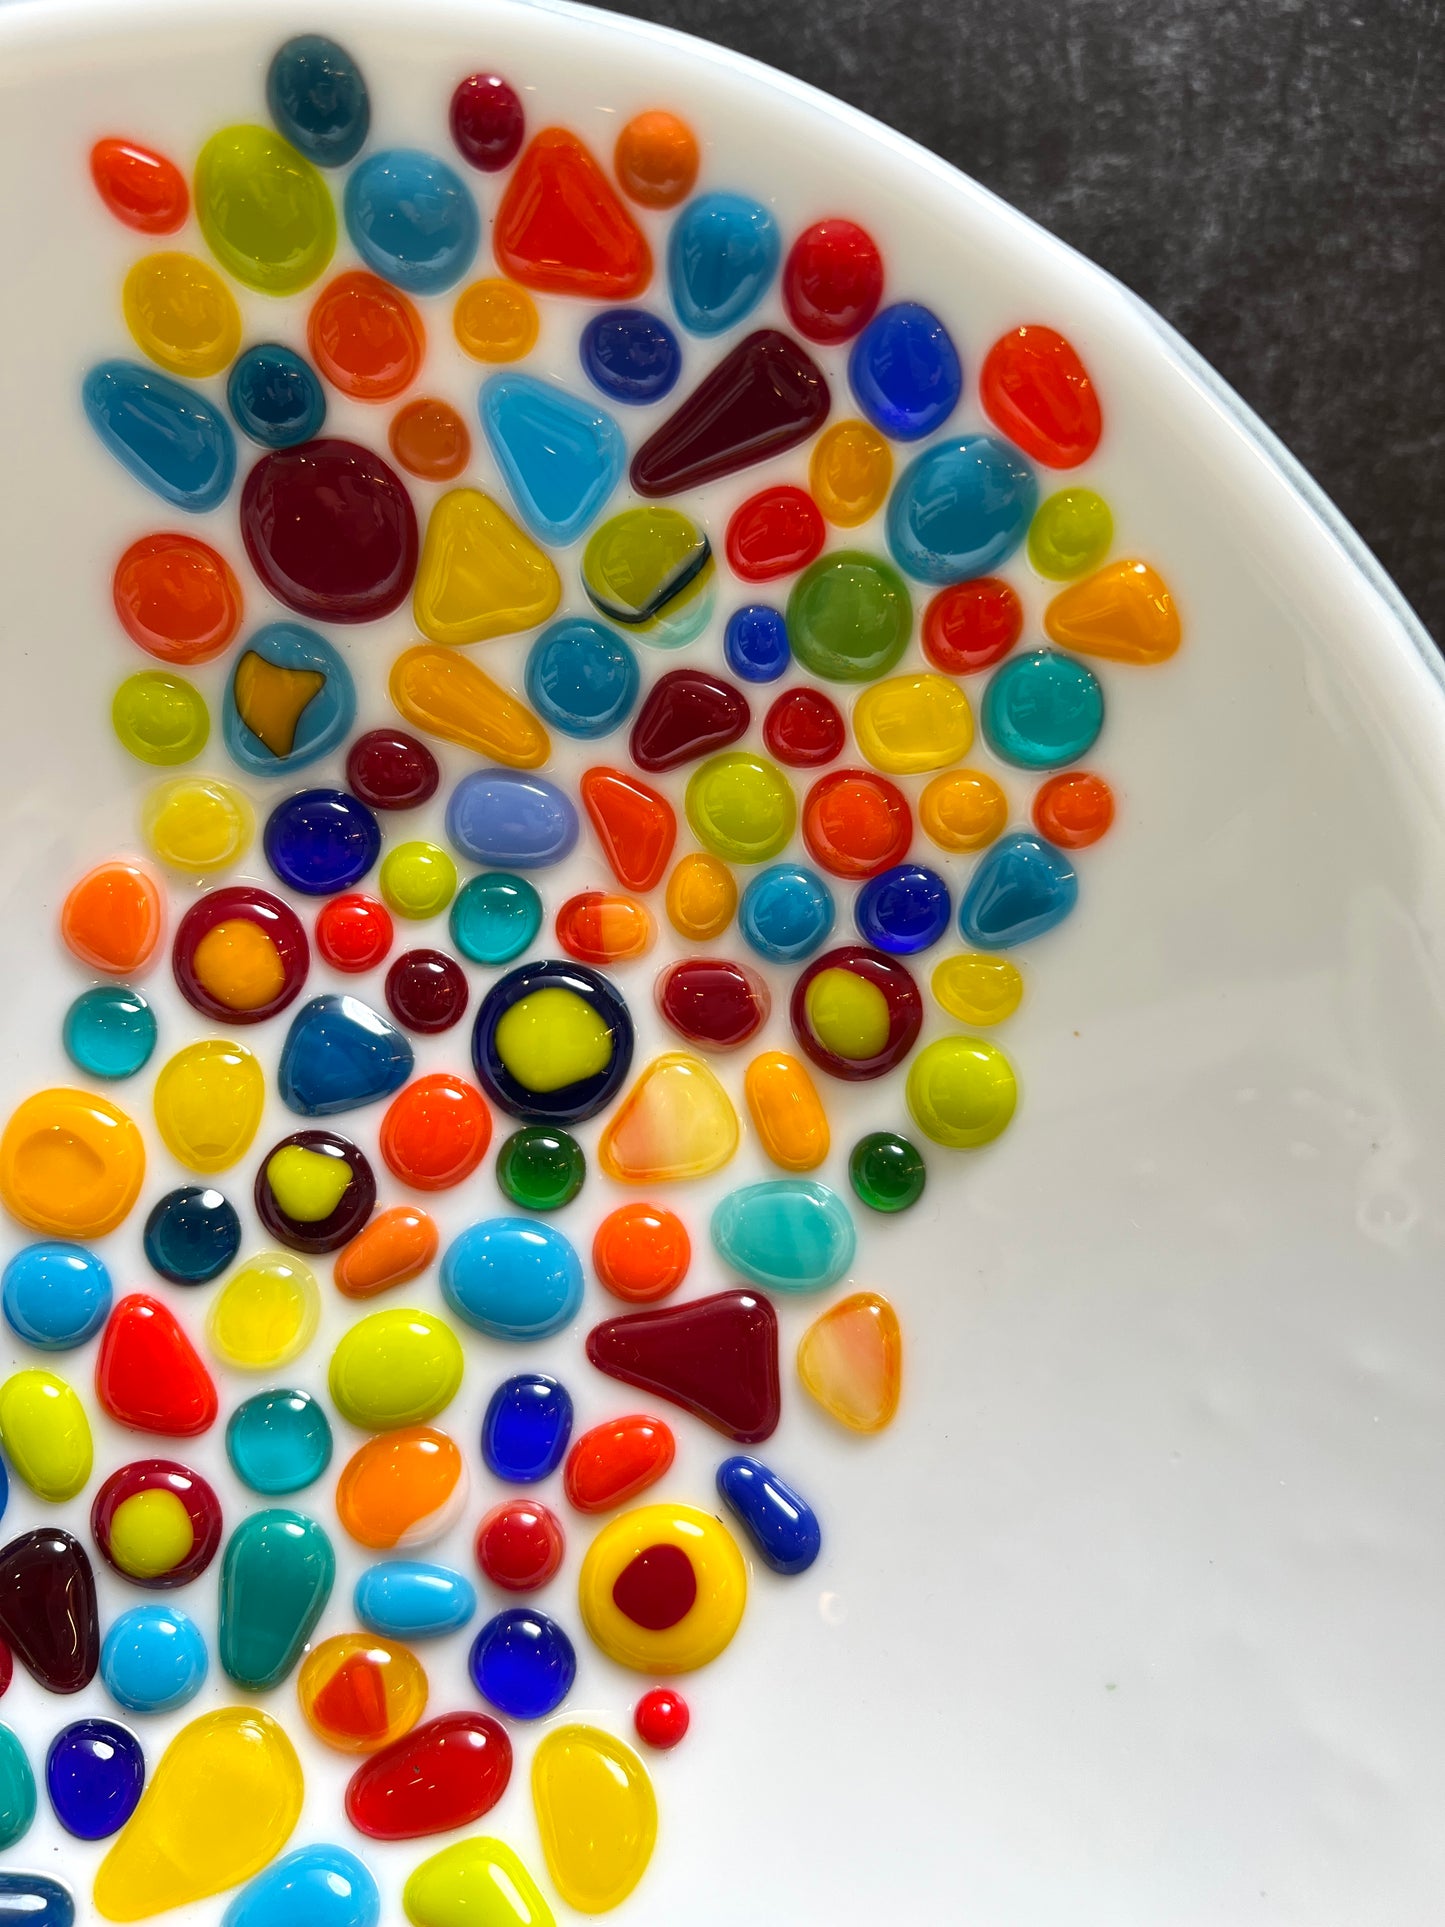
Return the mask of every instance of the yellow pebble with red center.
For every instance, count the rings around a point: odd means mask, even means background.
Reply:
[[[168,1061],[157,1079],[153,1099],[156,1122],[168,1150],[188,1168],[205,1174],[222,1170],[235,1163],[249,1148],[261,1119],[265,1090],[262,1068],[249,1050],[228,1040],[208,1039],[183,1048]]]
[[[942,959],[935,968],[930,979],[933,996],[946,1012],[964,1022],[985,1025],[1001,1022],[1016,1010],[1023,995],[1023,978],[1015,965],[1008,958],[970,951]]]
[[[216,779],[197,776],[174,779],[155,788],[146,799],[142,811],[142,831],[151,850],[166,867],[200,876],[229,866],[240,859],[249,847],[254,833],[254,815],[247,797],[233,785]]]
[[[807,1023],[824,1048],[840,1058],[862,1061],[876,1056],[887,1047],[891,1025],[889,1004],[880,987],[852,971],[835,966],[820,972],[808,985],[804,999]]]
[[[274,1152],[265,1165],[266,1181],[278,1207],[285,1216],[301,1223],[319,1223],[335,1213],[353,1180],[353,1169],[344,1158],[330,1156],[298,1145],[288,1145]]]
[[[974,1037],[955,1036],[936,1039],[915,1056],[909,1070],[905,1096],[911,1114],[921,1130],[935,1142],[954,1148],[977,1148],[997,1138],[1011,1121],[1017,1101],[1016,1077],[1008,1058],[995,1045]]]
[[[486,363],[508,363],[522,358],[530,352],[538,337],[539,323],[537,307],[525,290],[504,278],[488,277],[467,286],[457,298],[454,313],[454,331],[459,344],[471,357]]]
[[[610,1029],[593,1005],[572,990],[552,985],[519,998],[500,1018],[494,1032],[494,1048],[507,1071],[523,1088],[536,1093],[548,1093],[602,1073],[611,1064],[614,1046]]]
[[[973,719],[967,696],[955,680],[930,671],[892,677],[868,686],[855,702],[851,723],[861,755],[875,768],[891,774],[915,774],[941,769],[960,760],[973,742]]]
[[[727,929],[735,915],[738,901],[737,885],[730,869],[715,857],[700,851],[685,855],[674,868],[668,882],[665,900],[667,915],[678,934],[692,942],[711,942]]]
[[[450,903],[457,889],[458,875],[455,863],[445,850],[430,842],[415,840],[400,844],[388,852],[380,867],[379,886],[384,901],[396,915],[413,920],[427,919],[440,914]]]
[[[683,1504],[656,1504],[627,1511],[602,1529],[589,1547],[579,1578],[579,1604],[583,1623],[595,1643],[610,1658],[633,1669],[663,1675],[694,1670],[710,1662],[729,1644],[741,1620],[747,1593],[746,1565],[732,1535],[714,1516]]]
[[[79,1396],[67,1382],[42,1368],[19,1371],[0,1385],[0,1442],[14,1471],[41,1499],[53,1504],[64,1503],[81,1491],[91,1475],[94,1448],[89,1423]]]
[[[639,1755],[608,1732],[585,1724],[567,1724],[550,1730],[537,1746],[532,1768],[533,1801],[549,1874],[562,1899],[580,1912],[594,1914],[612,1910],[630,1895],[648,1867],[657,1836],[656,1797]]]
[[[821,436],[814,449],[809,466],[810,489],[824,517],[838,527],[854,527],[871,518],[884,504],[892,477],[892,458],[887,442],[874,428],[858,419],[838,421]]]
[[[315,1277],[305,1264],[288,1254],[270,1251],[249,1260],[229,1280],[212,1303],[207,1321],[207,1337],[213,1351],[224,1361],[244,1370],[268,1370],[299,1357],[314,1336],[320,1319],[320,1295]]]
[[[16,1107],[0,1139],[0,1200],[15,1218],[33,1230],[80,1238],[105,1235],[125,1219],[139,1192],[146,1168],[143,1141],[133,1121],[115,1105],[86,1091],[60,1086],[34,1094]]]
[[[434,504],[427,527],[413,593],[413,617],[422,634],[436,644],[465,645],[534,628],[551,616],[560,601],[561,583],[551,557],[489,496],[476,488],[461,487],[447,491]]]
[[[919,800],[919,819],[926,834],[940,847],[951,852],[972,852],[983,848],[996,839],[1008,822],[1008,799],[995,779],[982,772],[964,769],[937,776],[926,786]]]
[[[850,1295],[831,1307],[807,1328],[799,1345],[797,1363],[803,1386],[825,1411],[848,1429],[869,1434],[885,1428],[896,1414],[901,1394],[902,1344],[898,1319],[889,1301],[876,1292],[866,1291]]]
[[[304,1659],[296,1679],[299,1704],[309,1726],[327,1745],[347,1754],[372,1754],[401,1737],[417,1723],[427,1703],[429,1687],[425,1669],[405,1645],[366,1633],[345,1633],[321,1641]]]
[[[241,343],[241,316],[225,279],[205,262],[180,251],[164,251],[144,256],[131,267],[122,289],[122,307],[127,326],[141,351],[170,373],[194,379],[215,375],[231,364]]]
[[[285,983],[285,968],[276,946],[265,930],[249,919],[229,919],[214,925],[196,946],[191,966],[198,983],[218,1002],[237,1012],[258,1009],[278,998]]]
[[[172,1571],[190,1556],[195,1542],[194,1526],[189,1512],[175,1493],[160,1487],[137,1492],[122,1501],[113,1514],[108,1535],[108,1556],[125,1575],[145,1583]]]
[[[824,1161],[830,1148],[830,1130],[826,1113],[808,1069],[794,1054],[770,1049],[758,1055],[748,1065],[744,1081],[745,1096],[751,1116],[766,1155],[783,1170],[802,1171],[814,1169]]]
[[[430,1313],[412,1308],[389,1308],[359,1320],[343,1334],[333,1354],[327,1379],[331,1398],[343,1419],[371,1433],[421,1424],[437,1415],[455,1397],[463,1375],[463,1352],[452,1328]]]

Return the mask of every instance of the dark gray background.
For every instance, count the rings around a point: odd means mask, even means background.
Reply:
[[[1119,277],[1172,322],[1271,426],[1336,501],[1441,641],[1445,643],[1445,541],[1440,533],[1445,446],[1445,279],[1440,182],[1445,160],[1445,16],[1435,0],[1010,0],[618,0],[613,10],[690,31],[768,62],[850,102],[932,148]]]

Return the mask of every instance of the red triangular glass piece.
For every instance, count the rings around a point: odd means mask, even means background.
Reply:
[[[676,843],[676,814],[666,798],[639,779],[601,765],[585,772],[580,782],[581,797],[609,865],[624,888],[645,893],[658,885]]]
[[[755,331],[735,347],[636,452],[629,470],[633,487],[644,496],[661,497],[723,477],[789,449],[810,437],[829,415],[830,393],[822,372],[802,347],[778,329]]]
[[[355,1653],[345,1660],[315,1696],[312,1706],[313,1718],[328,1732],[356,1740],[374,1740],[386,1732],[388,1717],[385,1680],[382,1669],[365,1653]]]
[[[650,247],[587,147],[570,131],[554,127],[539,131],[522,156],[504,194],[495,221],[493,243],[497,264],[516,281],[532,289],[612,300],[640,295],[652,276]]]
[[[96,1389],[101,1404],[116,1421],[130,1428],[170,1436],[194,1436],[207,1430],[217,1417],[217,1390],[204,1364],[168,1307],[146,1294],[132,1294],[116,1304],[103,1334],[96,1369]]]
[[[780,1414],[777,1317],[769,1301],[756,1293],[735,1290],[677,1306],[662,1307],[606,1321],[588,1335],[586,1350],[591,1363],[608,1375],[672,1401],[740,1443],[764,1441],[776,1428]]]

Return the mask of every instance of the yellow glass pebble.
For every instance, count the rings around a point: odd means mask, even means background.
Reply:
[[[334,1351],[329,1370],[329,1388],[333,1403],[344,1418],[364,1430],[376,1432],[425,1422],[443,1410],[457,1393],[463,1374],[462,1348],[452,1329],[432,1313],[410,1308],[389,1308],[362,1319],[345,1332]]]
[[[192,683],[164,671],[134,673],[119,685],[112,702],[112,724],[118,740],[136,758],[153,766],[181,765],[197,756],[209,737],[209,717],[205,701]]]
[[[606,1174],[623,1182],[648,1183],[681,1180],[705,1175],[726,1165],[737,1149],[740,1133],[738,1117],[727,1093],[705,1062],[687,1052],[661,1055],[646,1067],[605,1127],[598,1148],[598,1161]]]
[[[0,1439],[12,1469],[37,1496],[51,1504],[64,1503],[82,1490],[89,1478],[94,1461],[90,1426],[80,1397],[66,1381],[43,1369],[21,1370],[0,1385]]]
[[[498,1022],[494,1034],[494,1047],[505,1069],[526,1089],[541,1095],[604,1072],[613,1059],[612,1032],[592,1004],[572,990],[554,986],[532,992],[511,1005]]]
[[[560,581],[551,559],[491,497],[476,489],[463,487],[447,491],[431,510],[414,588],[413,615],[422,634],[435,643],[450,645],[469,644],[534,628],[553,613],[560,598]]]
[[[536,1749],[532,1769],[533,1801],[547,1865],[554,1886],[569,1906],[590,1915],[614,1909],[633,1891],[647,1869],[656,1840],[657,1820],[656,1797],[643,1763],[632,1749],[601,1728],[569,1723],[547,1732]]]
[[[346,1160],[294,1144],[279,1148],[265,1163],[265,1179],[281,1212],[291,1219],[304,1223],[318,1223],[331,1216],[340,1204],[353,1180],[353,1171]]]
[[[184,252],[164,251],[143,257],[132,266],[123,285],[122,304],[125,321],[138,347],[161,367],[176,375],[197,379],[216,375],[234,359],[241,341],[241,318],[235,299],[223,278],[207,264]]]
[[[889,1301],[878,1293],[866,1291],[850,1295],[825,1311],[803,1334],[797,1353],[798,1374],[806,1390],[828,1414],[853,1431],[870,1434],[885,1428],[896,1414],[901,1395],[902,1343],[898,1319]]]
[[[297,1696],[304,1718],[318,1738],[338,1751],[349,1754],[371,1754],[399,1739],[416,1725],[426,1707],[429,1691],[428,1675],[414,1654],[403,1644],[368,1633],[351,1632],[331,1636],[310,1649],[297,1675]]]
[[[183,1048],[168,1061],[157,1078],[153,1100],[156,1122],[166,1146],[180,1162],[196,1172],[210,1173],[229,1168],[249,1149],[260,1121],[266,1091],[260,1063],[247,1048],[226,1040],[208,1039]]]
[[[970,951],[942,959],[933,970],[931,981],[932,996],[947,1013],[965,1023],[991,1025],[1002,1021],[1016,1011],[1023,994],[1023,978],[1015,965],[1008,958]]]
[[[279,952],[267,931],[247,917],[222,921],[211,928],[196,946],[191,965],[194,976],[210,995],[233,1011],[257,1010],[278,998],[285,984],[285,967]]]
[[[236,125],[220,130],[207,141],[197,160],[194,183],[196,215],[209,247],[223,268],[246,286],[271,295],[296,294],[322,274],[335,249],[336,214],[328,187],[320,172],[278,133],[256,125]]]
[[[860,753],[873,767],[891,774],[916,774],[940,769],[957,762],[969,749],[973,740],[973,719],[967,696],[955,680],[930,671],[895,676],[872,684],[856,699],[851,720]]]
[[[457,1841],[421,1863],[407,1879],[401,1903],[412,1927],[556,1927],[553,1913],[514,1850],[498,1839],[480,1836]]]
[[[406,919],[423,920],[439,915],[450,903],[456,892],[458,877],[456,865],[448,852],[430,841],[412,840],[398,845],[389,851],[380,866],[379,885],[382,898],[394,913]]]
[[[1045,609],[1044,630],[1051,640],[1078,653],[1140,665],[1154,664],[1166,660],[1178,650],[1182,635],[1180,618],[1168,586],[1153,568],[1140,560],[1115,561],[1062,591]]]
[[[145,1173],[145,1151],[140,1132],[127,1114],[107,1100],[71,1087],[57,1087],[31,1095],[14,1110],[0,1140],[0,1200],[14,1217],[33,1230],[82,1239],[106,1234],[122,1222],[137,1198]]]
[[[320,1318],[320,1295],[314,1274],[296,1256],[269,1251],[247,1261],[212,1301],[207,1320],[207,1338],[214,1353],[225,1362],[245,1370],[267,1370],[289,1362],[301,1354],[314,1337]],[[342,1160],[320,1160],[340,1164],[344,1173],[347,1169]]]
[[[850,970],[836,967],[825,969],[809,982],[804,998],[807,1023],[825,1049],[839,1057],[858,1062],[878,1056],[887,1046],[891,1023],[889,1002],[878,985]]]
[[[967,768],[937,776],[925,787],[919,800],[919,819],[926,834],[940,847],[951,852],[970,852],[984,848],[1001,834],[1008,820],[1008,801],[1001,787],[990,775]]]
[[[514,768],[536,768],[548,761],[551,741],[543,724],[521,700],[501,688],[473,662],[452,650],[421,644],[400,654],[393,666],[389,683],[390,698],[402,717],[427,732]]]
[[[454,311],[454,331],[459,345],[472,357],[485,363],[508,363],[525,357],[535,345],[539,330],[538,310],[530,295],[518,285],[501,277],[487,277],[469,285],[458,295]]]
[[[1070,580],[1096,568],[1104,560],[1113,538],[1113,519],[1107,503],[1092,490],[1071,487],[1051,495],[1039,505],[1029,529],[1028,548],[1030,563],[1039,574],[1050,580]]]
[[[712,1515],[682,1504],[651,1504],[624,1513],[601,1529],[586,1553],[579,1578],[579,1607],[584,1625],[596,1645],[611,1659],[633,1670],[663,1675],[695,1670],[715,1659],[731,1640],[741,1621],[747,1594],[746,1568],[741,1552],[727,1529]],[[658,1630],[639,1622],[624,1609],[629,1579],[646,1568],[642,1562],[661,1547],[685,1575],[690,1565],[696,1590],[691,1606],[675,1623]]]
[[[254,833],[254,815],[248,798],[233,785],[217,779],[197,776],[174,779],[158,786],[145,799],[142,810],[142,831],[154,855],[170,868],[201,876],[237,863],[249,847]]]
[[[275,1719],[252,1707],[226,1707],[195,1720],[178,1732],[160,1759],[132,1817],[113,1842],[95,1877],[94,1902],[102,1919],[127,1923],[219,1893],[258,1873],[284,1847],[300,1816],[304,1794],[303,1771],[290,1740]]]
[[[1011,1121],[1017,1101],[1016,1077],[1008,1058],[994,1045],[975,1037],[953,1036],[936,1039],[917,1054],[910,1065],[905,1095],[910,1113],[921,1130],[934,1142],[954,1148],[977,1148],[997,1138]]]
[[[736,881],[727,866],[708,853],[694,852],[682,857],[669,876],[665,900],[667,915],[677,933],[691,942],[706,942],[715,939],[728,928],[736,912],[738,897]]]
[[[830,1147],[830,1130],[826,1113],[808,1069],[795,1055],[771,1049],[760,1054],[748,1064],[744,1082],[746,1103],[766,1156],[781,1169],[807,1172],[824,1162]]]
[[[688,820],[698,839],[716,856],[732,862],[751,864],[766,861],[780,852],[792,836],[796,822],[796,797],[785,775],[773,762],[751,751],[728,751],[711,757],[697,767],[686,786],[685,805]]]
[[[113,1564],[133,1579],[147,1583],[175,1569],[191,1554],[196,1539],[191,1516],[175,1492],[161,1486],[133,1493],[114,1509],[108,1533],[108,1555]]]
[[[869,519],[883,506],[892,478],[892,457],[887,442],[875,429],[860,420],[850,419],[833,424],[817,441],[809,465],[810,490],[823,516],[837,527],[855,527]]]

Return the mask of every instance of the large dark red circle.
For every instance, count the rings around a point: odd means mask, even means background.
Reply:
[[[318,620],[352,624],[376,619],[398,609],[411,590],[418,559],[418,526],[411,499],[396,472],[373,451],[341,439],[323,438],[265,455],[248,475],[241,498],[241,533],[251,562],[266,587],[293,612]]]
[[[203,1014],[229,1024],[249,1024],[266,1020],[290,1004],[303,986],[309,970],[310,952],[303,926],[288,905],[270,893],[255,886],[238,885],[212,891],[193,904],[180,921],[173,944],[172,963],[175,981],[189,1003]],[[252,922],[271,939],[283,969],[282,987],[274,998],[251,1009],[237,1009],[212,996],[196,976],[194,965],[195,954],[203,939],[222,922]]]
[[[912,1050],[922,1024],[923,1002],[915,981],[900,962],[866,946],[849,945],[835,948],[814,959],[797,979],[791,996],[789,1014],[794,1034],[803,1050],[819,1068],[847,1082],[865,1081],[888,1073],[904,1060]],[[846,969],[880,989],[889,1007],[889,1034],[883,1050],[870,1059],[847,1059],[825,1048],[807,1020],[806,992],[815,978],[830,968]]]

